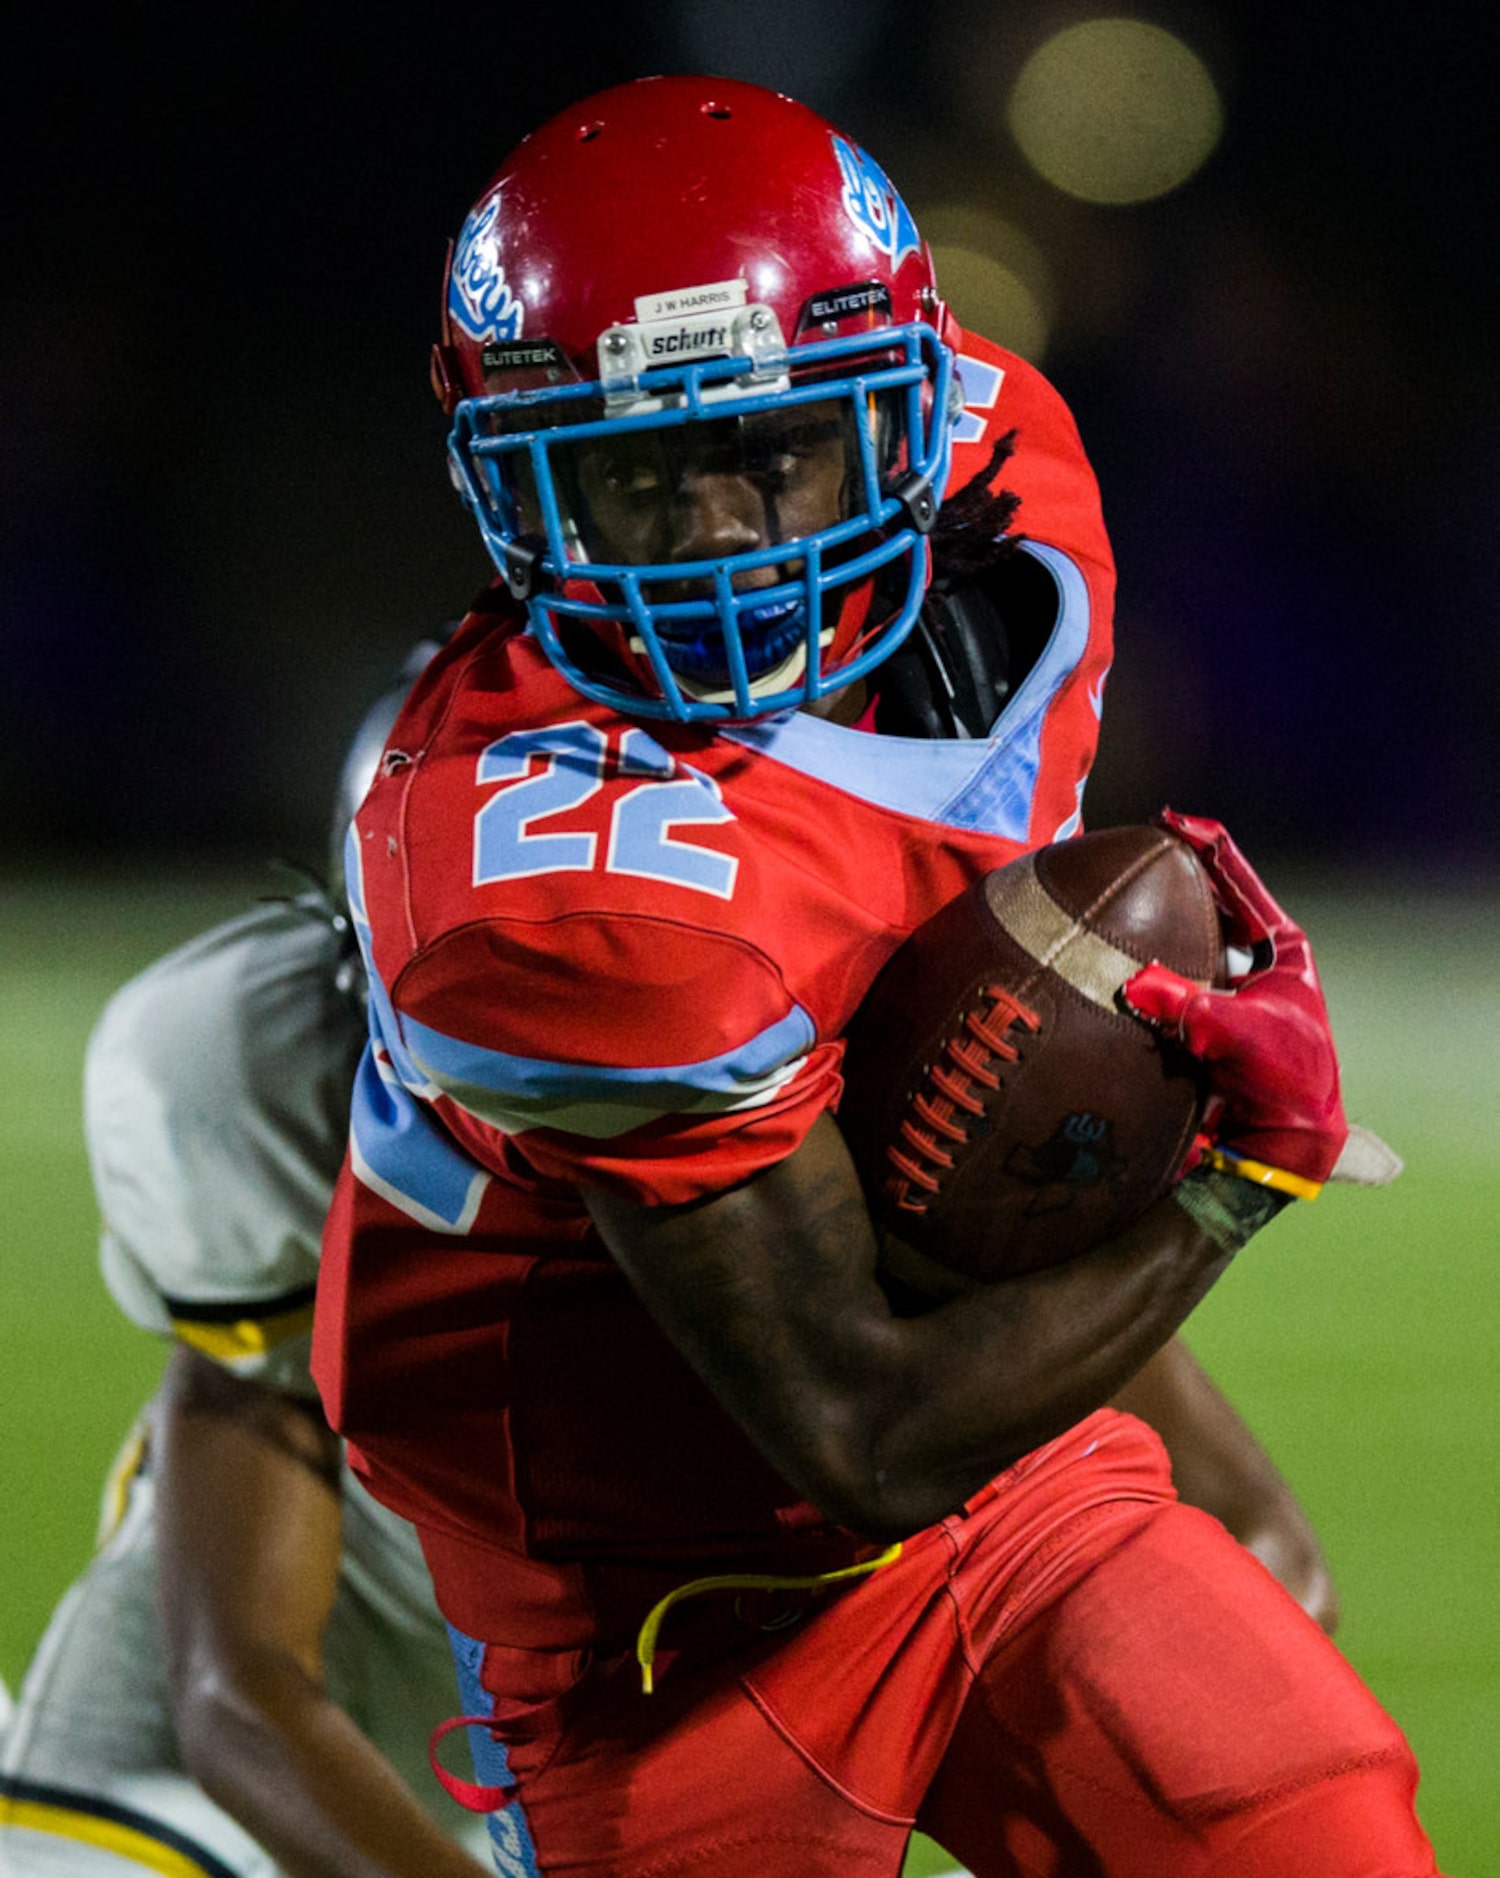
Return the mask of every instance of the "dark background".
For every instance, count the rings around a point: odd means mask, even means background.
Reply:
[[[442,7],[12,9],[0,43],[5,178],[0,287],[0,862],[19,868],[280,856],[319,863],[339,756],[360,711],[416,636],[461,608],[488,571],[479,540],[446,482],[443,419],[426,386],[445,242],[508,147],[547,114],[589,91],[651,70],[714,70],[790,89],[870,147],[918,213],[939,173],[1010,208],[1047,255],[1058,293],[1043,367],[1073,406],[1100,477],[1121,571],[1117,661],[1089,813],[1095,823],[1144,815],[1162,799],[1226,819],[1251,851],[1470,878],[1495,872],[1497,700],[1496,154],[1489,57],[1435,11],[1381,28],[1363,7],[1154,6],[1139,15],[1180,32],[1210,66],[1226,103],[1225,137],[1202,171],[1170,196],[1137,208],[1086,209],[1031,176],[1001,128],[984,129],[961,106],[1050,27],[1104,9],[818,0],[522,8],[455,2]]]

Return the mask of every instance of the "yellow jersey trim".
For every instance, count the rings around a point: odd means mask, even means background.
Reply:
[[[211,1322],[173,1315],[173,1328],[178,1339],[217,1361],[226,1363],[260,1356],[292,1338],[311,1331],[314,1308],[309,1304],[264,1319],[242,1318],[229,1322]]]
[[[103,1548],[118,1530],[124,1519],[132,1487],[146,1465],[149,1452],[149,1427],[142,1421],[134,1427],[122,1446],[107,1476],[95,1540],[96,1550]]]
[[[0,1791],[0,1833],[7,1829],[22,1829],[93,1846],[167,1878],[234,1878],[229,1866],[206,1851],[188,1849],[190,1842],[173,1832],[174,1845],[150,1830],[143,1816],[131,1815],[139,1824],[47,1800],[29,1798]]]

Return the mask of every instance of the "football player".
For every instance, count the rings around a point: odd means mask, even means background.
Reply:
[[[334,889],[264,906],[179,948],[114,997],[91,1038],[85,1083],[88,1138],[105,1225],[101,1252],[111,1288],[132,1320],[174,1341],[165,1386],[145,1409],[106,1493],[98,1556],[64,1598],[37,1652],[8,1745],[9,1697],[0,1683],[0,1868],[14,1878],[135,1872],[267,1874],[474,1872],[472,1860],[437,1836],[431,1818],[479,1851],[486,1833],[438,1791],[420,1749],[423,1713],[433,1723],[452,1706],[453,1663],[410,1527],[373,1501],[348,1472],[308,1390],[306,1337],[319,1225],[347,1134],[347,1083],[364,1037],[363,978],[338,906],[338,855],[408,683],[436,647],[416,647],[397,685],[365,715],[345,762],[334,816]],[[1317,1540],[1289,1488],[1177,1339],[1128,1385],[1133,1404],[1167,1438],[1180,1491],[1219,1515],[1327,1623],[1336,1605]]]
[[[36,1652],[0,1748],[0,1868],[11,1878],[150,1871],[241,1878],[367,1872],[422,1878],[471,1878],[487,1869],[484,1828],[455,1808],[432,1779],[422,1742],[454,1702],[453,1660],[415,1535],[349,1474],[311,1386],[307,1355],[320,1227],[347,1130],[348,1087],[364,1033],[361,975],[343,922],[320,890],[249,911],[171,953],[114,995],[89,1039],[84,1084],[87,1137],[103,1224],[101,1256],[110,1291],[133,1321],[174,1341],[162,1387],[144,1411],[107,1488],[98,1554],[62,1600]],[[366,783],[405,682],[366,717],[346,765],[339,830]]]
[[[1257,967],[1207,1008],[1189,986],[1152,972],[1132,994],[1145,1015],[1202,1052],[1222,1112],[1214,1150],[1125,1234],[1064,1266],[920,1310],[882,1283],[878,1241],[837,1126],[842,1031],[878,969],[913,928],[982,873],[1076,829],[1108,659],[1112,569],[1094,481],[1061,398],[1028,364],[956,326],[909,211],[872,156],[790,98],[726,80],[671,76],[618,87],[561,112],[520,144],[482,192],[453,250],[434,377],[452,417],[451,463],[502,579],[417,680],[349,837],[350,900],[370,976],[371,1029],[320,1266],[313,1367],[329,1417],[375,1495],[416,1522],[457,1654],[478,1781],[446,1777],[469,1804],[491,1807],[500,1872],[897,1873],[914,1822],[980,1873],[1430,1874],[1408,1743],[1324,1633],[1221,1525],[1175,1498],[1159,1439],[1107,1402],[1171,1336],[1257,1229],[1330,1176],[1348,1141],[1329,1026],[1306,942],[1217,824],[1174,817],[1215,880],[1228,937]],[[965,657],[970,628],[994,612],[1019,656],[1010,672]]]

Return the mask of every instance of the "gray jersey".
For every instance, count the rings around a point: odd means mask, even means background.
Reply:
[[[349,1091],[364,1031],[357,1010],[335,984],[341,941],[316,896],[269,904],[205,933],[156,963],[114,995],[92,1033],[85,1058],[84,1107],[86,1138],[103,1224],[100,1258],[106,1282],[126,1315],[145,1329],[175,1335],[245,1374],[306,1395],[315,1392],[307,1369],[312,1302],[323,1219],[345,1145]]]
[[[162,959],[114,995],[91,1036],[85,1064],[85,1127],[102,1219],[101,1262],[110,1291],[136,1324],[189,1343],[240,1373],[310,1397],[309,1340],[321,1226],[344,1147],[349,1084],[364,1034],[359,1012],[334,983],[341,943],[318,897],[267,905],[216,928]],[[12,1878],[154,1871],[270,1878],[276,1867],[183,1773],[170,1719],[157,1602],[149,1403],[106,1492],[100,1550],[63,1598],[33,1659],[0,1750],[0,1874]],[[325,1639],[326,1686],[448,1828],[486,1859],[484,1821],[467,1819],[433,1781],[424,1752],[429,1729],[459,1708],[453,1663],[412,1529],[370,1497],[345,1469],[341,1581]]]

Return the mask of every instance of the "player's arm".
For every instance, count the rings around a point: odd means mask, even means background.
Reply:
[[[1163,1439],[1170,1456],[1174,1481],[1181,1499],[1212,1514],[1263,1563],[1312,1617],[1332,1635],[1339,1620],[1339,1598],[1318,1538],[1306,1512],[1253,1433],[1196,1360],[1181,1337],[1174,1337],[1114,1396],[1114,1404],[1148,1422]]]
[[[793,1155],[743,1186],[691,1207],[651,1208],[603,1192],[589,1192],[589,1207],[608,1245],[659,1322],[784,1476],[827,1515],[871,1536],[900,1537],[952,1511],[994,1474],[1106,1401],[1170,1337],[1230,1261],[1233,1252],[1168,1197],[1123,1235],[1066,1266],[985,1286],[916,1317],[896,1316],[877,1276],[877,1240],[856,1173],[836,1123],[824,1115]]]
[[[653,1208],[597,1191],[588,1200],[602,1235],[663,1327],[782,1473],[825,1513],[871,1535],[899,1536],[951,1511],[1001,1468],[1109,1399],[1168,1341],[1247,1239],[1296,1191],[1317,1191],[1347,1138],[1333,1045],[1307,939],[1280,910],[1217,824],[1173,822],[1204,858],[1232,941],[1263,947],[1267,960],[1234,991],[1216,994],[1209,1022],[1184,1002],[1193,989],[1151,970],[1130,983],[1148,979],[1149,1014],[1202,1057],[1209,1086],[1222,1105],[1217,1166],[1193,1171],[1119,1237],[1062,1266],[981,1287],[916,1318],[895,1315],[877,1278],[875,1233],[837,1124],[823,1115],[793,1153],[753,1180],[691,1207]]]
[[[313,1404],[232,1374],[185,1346],[168,1363],[155,1445],[161,1588],[172,1704],[185,1762],[192,1776],[271,1853],[288,1878],[475,1878],[484,1870],[445,1835],[372,1743],[324,1691],[321,1666],[322,1635],[336,1591],[342,1537],[338,1443]]]

